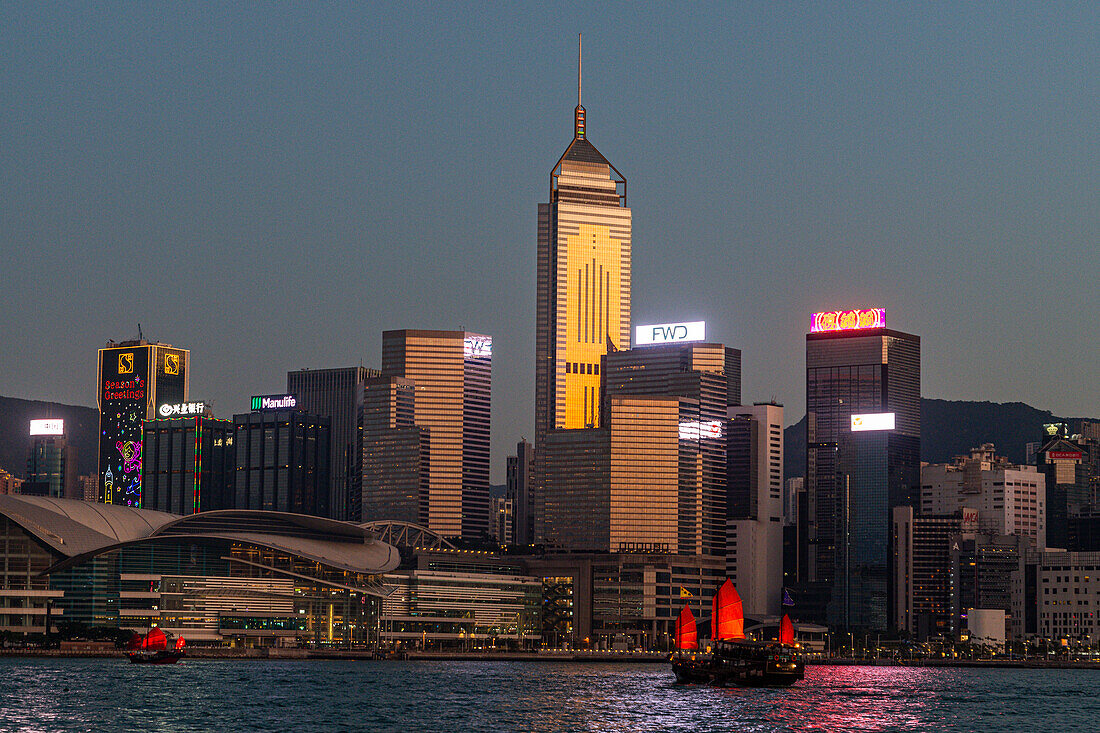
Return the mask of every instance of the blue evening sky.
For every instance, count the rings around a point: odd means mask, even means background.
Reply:
[[[707,320],[711,338],[743,349],[744,400],[779,399],[792,423],[804,413],[804,337],[812,310],[884,305],[890,326],[922,335],[925,397],[1024,402],[1065,415],[1099,415],[1100,242],[1100,6],[1094,3],[969,3],[374,4],[8,3],[0,7],[0,352],[0,395],[95,405],[95,351],[108,340],[144,335],[193,350],[192,396],[211,400],[222,418],[247,409],[249,394],[280,391],[290,368],[379,364],[380,331],[391,328],[468,328],[494,336],[493,480],[503,480],[504,457],[521,434],[532,438],[536,205],[547,198],[549,170],[569,142],[575,94],[576,33],[585,33],[584,92],[591,141],[627,176],[634,221],[633,322]]]

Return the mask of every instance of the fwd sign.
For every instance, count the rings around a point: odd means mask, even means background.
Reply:
[[[669,343],[700,341],[705,340],[705,321],[693,322],[644,325],[635,327],[635,345],[640,346]]]

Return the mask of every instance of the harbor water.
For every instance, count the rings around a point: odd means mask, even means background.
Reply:
[[[186,660],[174,666],[131,665],[120,659],[0,658],[0,730],[28,733],[62,731],[429,731],[1021,731],[1096,731],[1100,720],[1100,671],[1065,669],[1006,669],[809,666],[804,681],[789,689],[723,689],[675,685],[669,665],[549,662],[249,661]]]

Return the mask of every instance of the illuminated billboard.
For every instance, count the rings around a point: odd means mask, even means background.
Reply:
[[[141,506],[142,424],[144,420],[158,418],[158,405],[187,402],[189,351],[165,345],[136,342],[127,346],[110,346],[99,351],[98,400],[100,411],[99,458],[99,498],[106,503]]]
[[[142,422],[147,416],[147,405],[149,397],[150,357],[154,347],[144,345],[132,347],[100,349],[99,395],[100,417],[99,466],[100,476],[100,498],[106,503],[140,506],[142,439]]]
[[[820,312],[812,314],[810,333],[855,330],[877,328],[884,328],[886,324],[885,319],[885,309],[869,309],[845,310]]]
[[[705,321],[692,322],[644,325],[635,326],[635,345],[640,346],[673,343],[701,341],[705,340]]]
[[[875,414],[871,414],[851,415],[851,432],[892,430],[895,429],[895,413],[879,413]]]
[[[29,434],[32,436],[59,436],[64,435],[64,419],[31,419],[29,427]]]
[[[181,403],[168,403],[160,405],[157,410],[157,416],[163,418],[180,417],[198,415],[204,415],[206,410],[205,402],[183,402]]]
[[[464,358],[490,358],[492,354],[492,338],[488,336],[466,336],[463,343]]]
[[[251,397],[251,409],[255,411],[284,409],[294,409],[297,405],[297,400],[295,395],[265,395]]]
[[[684,440],[690,440],[713,439],[721,438],[723,433],[721,421],[685,421],[679,423],[679,439]]]

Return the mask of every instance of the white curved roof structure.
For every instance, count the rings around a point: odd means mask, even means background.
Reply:
[[[71,567],[102,553],[136,544],[206,538],[253,544],[307,559],[336,569],[365,574],[385,573],[397,567],[401,559],[396,548],[378,540],[372,532],[360,525],[312,516],[255,510],[222,510],[182,516],[130,507],[36,496],[0,495],[0,512],[54,551],[61,559],[49,571]]]

